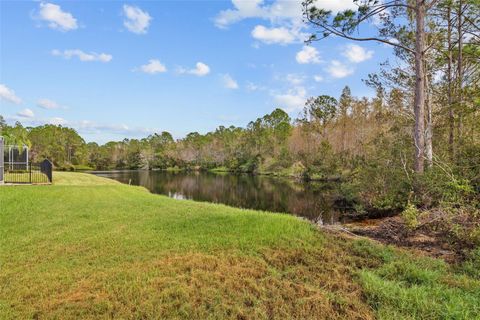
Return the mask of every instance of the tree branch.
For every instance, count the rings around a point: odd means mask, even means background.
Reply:
[[[469,22],[471,26],[478,30],[479,32],[480,30],[480,26],[476,25],[474,21],[473,21],[467,16],[463,16],[464,20]]]
[[[426,6],[426,9],[427,11],[431,9],[438,1],[439,0],[432,0],[431,3]]]
[[[385,39],[383,39],[375,37],[369,37],[363,38],[353,37],[347,34],[342,31],[340,31],[335,28],[331,26],[324,25],[314,21],[307,15],[307,20],[311,23],[318,26],[319,27],[324,29],[330,33],[350,40],[363,42],[366,41],[375,41],[383,43],[400,48],[407,51],[408,52],[413,54],[416,52],[415,51],[407,47],[397,43],[394,43]],[[308,41],[317,41],[314,39],[312,39]]]
[[[333,26],[319,22],[315,21],[310,17],[308,7],[308,3],[304,3],[305,10],[304,10],[307,21],[327,31],[327,33],[336,35],[343,38],[350,40],[363,42],[368,41],[374,41],[390,45],[404,50],[412,54],[416,53],[414,50],[398,43],[395,43],[388,40],[376,37],[366,37],[362,38],[356,37],[351,36]],[[394,7],[402,7],[414,10],[416,8],[406,4],[398,3],[394,0],[386,4],[382,4],[360,19],[357,20],[355,24],[357,26],[363,21],[389,8]],[[311,38],[307,42],[317,41],[326,38],[328,34],[319,39],[315,39]]]

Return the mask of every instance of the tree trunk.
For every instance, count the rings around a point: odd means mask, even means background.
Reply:
[[[447,76],[448,88],[447,95],[448,99],[449,121],[449,151],[451,159],[454,159],[454,125],[455,127],[454,118],[453,93],[452,86],[452,66],[453,62],[452,47],[452,30],[451,11],[451,7],[452,6],[448,5],[447,18],[447,42],[448,48],[447,46],[448,57]]]
[[[427,167],[431,168],[433,164],[433,139],[432,106],[430,97],[430,93],[429,78],[426,72],[425,78],[425,82],[426,98],[425,103],[427,115],[426,120],[426,124],[425,147],[425,155],[427,162]]]
[[[458,124],[457,122],[458,130],[458,135],[457,133],[458,140],[462,140],[462,117],[461,110],[463,102],[463,36],[462,27],[463,5],[462,0],[459,0],[457,23],[458,43],[458,71],[457,69],[458,75],[458,80],[457,78],[458,84],[458,113],[457,111],[458,119]]]
[[[414,167],[416,173],[421,174],[424,172],[424,161],[425,139],[424,133],[425,123],[425,72],[424,68],[425,40],[425,19],[426,9],[424,0],[416,0],[416,23],[415,56],[415,71],[416,75],[415,84],[414,111],[415,122],[414,131],[415,156]]]

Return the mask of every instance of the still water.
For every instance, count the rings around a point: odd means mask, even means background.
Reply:
[[[175,172],[136,170],[134,171],[114,171],[92,172],[97,175],[117,180],[123,183],[128,183],[145,187],[153,193],[165,195],[177,199],[186,199],[224,204],[235,207],[294,214],[314,221],[326,224],[333,224],[345,221],[345,216],[336,204],[338,183],[299,182],[292,179],[243,174],[223,174],[204,172]]]

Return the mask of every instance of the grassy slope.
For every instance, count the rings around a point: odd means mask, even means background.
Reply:
[[[20,186],[0,187],[0,319],[33,318],[195,318],[240,319],[263,318],[286,319],[292,318],[315,319],[368,319],[377,316],[387,319],[392,317],[433,319],[453,316],[466,319],[479,318],[480,285],[478,281],[452,272],[442,262],[426,259],[414,259],[408,255],[362,242],[353,242],[321,234],[312,225],[291,216],[236,209],[221,205],[174,200],[149,193],[143,188],[122,185],[111,180],[80,173],[55,173],[55,186]]]

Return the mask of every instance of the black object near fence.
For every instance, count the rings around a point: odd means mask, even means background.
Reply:
[[[52,163],[48,160],[44,160],[43,162],[37,164],[33,163],[23,164],[13,164],[5,163],[4,174],[4,183],[27,184],[34,184],[51,183],[53,179],[52,178],[52,173],[53,167]]]

